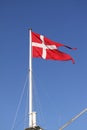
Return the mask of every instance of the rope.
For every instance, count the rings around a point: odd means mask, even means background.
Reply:
[[[27,95],[26,98],[26,106],[25,104],[26,108],[25,106],[25,112],[24,123],[24,127],[25,129],[28,122],[28,115],[27,117],[28,113],[28,99],[29,101],[28,96],[28,88],[26,94]]]
[[[41,101],[40,100],[40,96],[38,92],[38,88],[35,81],[37,81],[35,79],[35,75],[33,74],[32,78],[33,76],[32,80],[33,78],[33,97],[36,97],[32,100],[34,101],[33,104],[34,102],[33,106],[37,109],[39,113],[40,114],[36,116],[38,116],[38,121],[42,122],[41,121],[41,119],[43,123],[46,124],[45,120],[44,119],[44,115],[42,109]],[[38,81],[39,81],[38,75],[37,77]],[[34,105],[35,105],[36,106],[34,106]]]
[[[15,126],[15,124],[17,117],[18,113],[22,100],[24,94],[25,86],[26,88],[27,79],[28,78],[26,78],[24,86],[21,94],[18,106],[16,112],[13,123],[11,130],[13,130]]]

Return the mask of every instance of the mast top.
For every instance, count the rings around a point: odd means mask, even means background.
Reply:
[[[32,28],[27,29],[30,30],[32,30]]]

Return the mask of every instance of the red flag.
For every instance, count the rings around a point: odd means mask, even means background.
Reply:
[[[77,48],[72,48],[63,44],[59,43],[60,42],[55,42],[47,38],[42,35],[32,32],[32,45],[33,53],[33,57],[39,57],[45,59],[49,59],[56,60],[65,61],[72,60],[73,64],[74,62],[74,60],[70,55],[60,51],[60,50],[57,49],[62,46],[63,46],[69,49],[71,49],[75,50]]]

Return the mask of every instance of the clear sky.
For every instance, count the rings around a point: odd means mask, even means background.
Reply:
[[[63,62],[59,61],[55,61],[49,60],[47,61],[39,59],[33,59],[33,69],[35,92],[36,108],[38,120],[37,124],[41,126],[44,130],[57,130],[65,123],[70,119],[87,107],[87,1],[85,0],[13,0],[15,1],[9,0],[1,0],[0,3],[0,130],[11,130],[13,123],[18,104],[20,99],[21,93],[23,89],[28,72],[28,58],[29,48],[28,50],[29,40],[28,29],[31,28],[34,32],[45,35],[47,37],[55,41],[57,41],[72,47],[76,47],[77,49],[76,51],[72,51],[68,49],[62,48],[61,47],[62,51],[66,52],[72,56],[75,60],[75,65],[70,61]],[[24,130],[24,119],[26,102],[25,100],[26,94],[26,90],[24,96],[23,101],[22,101],[14,130]],[[83,115],[65,129],[68,130],[87,130],[87,113]]]

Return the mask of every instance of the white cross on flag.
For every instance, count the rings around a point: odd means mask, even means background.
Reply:
[[[77,48],[72,48],[63,44],[59,43],[60,42],[55,42],[47,38],[42,35],[32,32],[32,49],[33,55],[32,53],[33,57],[39,57],[45,59],[58,60],[63,61],[72,60],[73,64],[74,62],[74,60],[70,55],[60,51],[60,50],[57,49],[61,46],[63,46],[67,48],[75,50]]]

